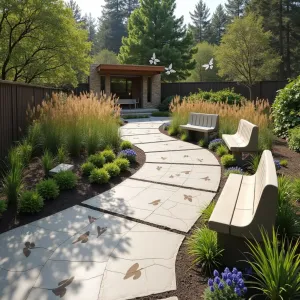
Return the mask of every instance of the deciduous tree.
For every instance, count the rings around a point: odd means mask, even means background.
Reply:
[[[219,75],[227,77],[228,79],[240,82],[249,88],[250,94],[250,99],[252,98],[251,89],[254,83],[261,80],[271,79],[280,62],[280,58],[270,46],[271,33],[263,31],[262,18],[250,13],[250,14],[243,18],[235,20],[232,24],[228,25],[226,33],[222,38],[220,46],[216,49],[215,54],[219,71]]]
[[[103,64],[119,64],[117,57],[117,55],[113,52],[106,49],[103,49],[97,54],[93,57],[93,61],[94,63]]]

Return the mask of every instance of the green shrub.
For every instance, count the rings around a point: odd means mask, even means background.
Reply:
[[[65,190],[72,189],[76,186],[77,182],[77,176],[71,171],[62,171],[54,175],[54,179],[57,183],[60,189],[61,190]]]
[[[216,204],[216,202],[212,201],[214,202],[210,202],[210,204],[205,208],[200,211],[201,217],[202,220],[204,224],[207,224],[214,209]]]
[[[242,168],[238,167],[231,167],[225,170],[225,177],[227,177],[231,174],[236,174],[243,175],[245,174]]]
[[[198,228],[194,230],[192,234],[187,240],[188,252],[194,259],[192,264],[200,265],[204,273],[208,274],[212,272],[216,267],[220,266],[220,260],[222,256],[223,249],[220,249],[217,243],[217,233],[211,230],[206,227],[201,227],[203,228]]]
[[[85,176],[89,176],[93,169],[94,170],[96,168],[94,164],[90,162],[85,162],[87,163],[83,163],[81,166],[81,170],[83,175]]]
[[[15,151],[9,153],[10,168],[6,175],[4,177],[2,183],[3,189],[3,193],[6,197],[8,205],[13,205],[17,206],[19,194],[23,186],[23,168],[20,157],[17,155]]]
[[[189,140],[189,136],[188,131],[185,131],[181,133],[180,139],[183,141],[188,141]]]
[[[102,156],[105,158],[105,162],[108,163],[113,162],[116,158],[116,156],[114,152],[112,151],[114,150],[105,150],[101,152]]]
[[[7,208],[7,204],[5,200],[0,200],[0,218],[6,210]]]
[[[216,151],[216,150],[219,146],[224,145],[224,141],[222,139],[218,138],[213,140],[209,143],[208,148],[208,149],[212,151]]]
[[[59,187],[54,179],[48,179],[40,182],[36,185],[36,188],[39,195],[41,195],[44,200],[51,200],[56,199],[59,195]]]
[[[29,163],[31,159],[33,150],[31,144],[26,140],[24,140],[23,143],[16,147],[16,150],[18,154],[20,157],[21,161],[24,166],[27,166]]]
[[[154,117],[169,117],[170,115],[171,114],[167,111],[155,111],[157,112],[153,112],[152,115]]]
[[[280,176],[278,179],[278,205],[276,219],[276,227],[278,234],[282,237],[286,236],[291,239],[292,238],[300,235],[300,219],[296,212],[294,204],[295,194],[294,195],[293,183],[288,177],[284,176]]]
[[[240,104],[242,100],[246,99],[241,95],[234,92],[234,88],[231,89],[227,88],[229,89],[224,89],[216,92],[210,91],[203,91],[199,89],[198,93],[192,94],[190,94],[189,98],[193,101],[205,100],[209,102],[216,102],[214,103],[222,102],[226,102],[229,104]]]
[[[47,149],[44,153],[44,154],[41,159],[41,161],[43,168],[45,176],[48,177],[49,175],[50,170],[54,167],[54,160],[52,155]]]
[[[169,108],[171,103],[175,97],[179,97],[178,96],[174,96],[170,96],[166,97],[158,107],[159,111],[163,112],[168,111],[169,111]],[[180,97],[180,101],[182,101],[183,97]]]
[[[168,129],[168,134],[171,136],[176,136],[178,134],[178,130],[174,128],[171,124]]]
[[[96,153],[98,154],[91,155],[89,156],[87,161],[91,163],[97,167],[97,168],[101,168],[104,164],[105,163],[105,159],[104,156],[100,153]]]
[[[233,166],[236,162],[236,161],[233,155],[229,154],[224,155],[221,159],[221,162],[224,167],[227,168]]]
[[[274,300],[281,299],[299,299],[300,295],[300,257],[298,253],[299,244],[299,240],[294,243],[286,244],[285,240],[281,244],[279,241],[274,230],[271,239],[265,231],[261,231],[262,237],[262,243],[255,240],[253,241],[248,240],[247,243],[250,251],[250,255],[248,259],[248,263],[252,267],[254,275],[252,275],[254,280],[249,282],[254,289],[258,290],[261,295],[261,293],[268,299]],[[281,245],[287,245],[284,247]]]
[[[290,130],[289,129],[288,145],[291,150],[298,152],[300,152],[300,126],[299,126],[295,128],[294,128]],[[300,91],[299,92],[300,94]]]
[[[127,140],[123,141],[122,142],[120,148],[121,146],[121,150],[132,149],[133,147],[132,143],[129,141],[125,141]]]
[[[68,160],[68,153],[65,147],[63,146],[62,146],[58,148],[56,159],[59,164],[66,163]]]
[[[216,150],[216,154],[220,157],[225,156],[223,155],[228,154],[228,149],[225,145],[222,145],[218,146]]]
[[[261,156],[260,154],[255,154],[257,155],[251,155],[250,158],[249,162],[247,163],[249,171],[252,173],[250,174],[255,174],[258,168],[260,162]]]
[[[200,147],[204,147],[208,145],[207,144],[204,139],[200,139],[198,142],[198,144]]]
[[[101,169],[95,168],[97,169],[92,170],[91,175],[90,173],[89,179],[90,183],[104,184],[106,183],[110,180],[110,176],[108,172],[104,169],[103,168]]]
[[[114,163],[108,163],[104,165],[103,168],[109,173],[110,177],[115,177],[119,175],[121,171],[118,165]]]
[[[118,158],[113,162],[120,168],[121,171],[127,171],[129,169],[130,165],[130,164],[129,160],[125,158],[120,157]]]
[[[21,213],[31,214],[38,213],[43,208],[44,204],[43,198],[35,191],[25,191],[21,194],[19,204],[19,209]]]
[[[147,114],[143,115],[126,115],[122,116],[124,120],[125,119],[144,119],[149,118],[149,115]]]
[[[287,84],[285,88],[279,91],[274,102],[272,106],[272,112],[274,123],[274,132],[278,135],[287,137],[289,129],[293,128],[300,125],[299,110],[300,112],[300,76],[288,84]]]
[[[284,159],[282,160],[280,160],[280,165],[283,167],[287,167],[288,165],[288,161]]]

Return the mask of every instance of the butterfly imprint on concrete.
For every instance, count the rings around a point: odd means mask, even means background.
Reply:
[[[166,157],[161,157],[162,160],[166,160],[168,158]]]
[[[32,242],[33,243],[27,242],[26,241],[24,245],[26,246],[23,248],[23,255],[24,253],[25,257],[29,257],[31,253],[31,250],[29,249],[33,249],[35,248],[35,244]]]
[[[89,231],[79,236],[76,241],[75,241],[71,244],[75,244],[80,242],[83,243],[87,243],[90,232]]]
[[[52,290],[52,291],[55,295],[60,297],[61,298],[65,295],[67,291],[66,287],[70,285],[73,282],[74,278],[75,277],[71,277],[71,278],[64,280],[58,283],[58,287],[53,289]]]
[[[206,181],[210,181],[210,179],[207,175],[207,177],[201,178],[199,178]]]
[[[89,222],[91,224],[97,220],[98,219],[94,217],[88,216]]]
[[[135,280],[139,279],[141,276],[141,272],[142,268],[139,269],[139,265],[140,264],[136,263],[130,267],[126,273],[123,279],[125,280],[131,278],[132,276],[133,280]]]
[[[185,195],[184,193],[184,200],[189,200],[187,201],[192,202],[193,197],[190,195]]]
[[[184,158],[188,158],[190,156],[188,155],[184,155]]]
[[[181,173],[188,175],[192,172],[190,171],[184,171],[182,172]]]
[[[148,204],[151,204],[154,206],[156,206],[161,202],[160,198],[159,200],[155,200],[152,202]]]
[[[97,227],[97,235],[98,233],[97,238],[101,236],[107,229],[107,227],[100,228],[102,227],[98,226]]]
[[[161,166],[157,166],[157,168],[155,168],[159,171],[163,168]]]

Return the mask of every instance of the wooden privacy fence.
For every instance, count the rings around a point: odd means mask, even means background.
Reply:
[[[0,80],[0,161],[6,156],[9,149],[14,142],[19,140],[26,131],[28,123],[26,112],[29,104],[31,106],[36,106],[41,103],[47,97],[51,96],[51,93],[61,91],[58,89],[47,87],[37,86],[7,81]]]
[[[234,88],[235,92],[240,94],[249,99],[249,89],[243,85],[239,84],[236,82],[186,82],[181,83],[162,83],[162,100],[169,96],[178,95],[183,96],[187,96],[191,93],[197,93],[199,89],[206,91],[211,91],[211,90],[215,92],[223,89],[230,88]],[[287,83],[286,79],[285,81],[262,81],[254,85],[252,89],[252,100],[257,98],[262,99],[268,99],[272,104],[276,96],[276,92],[280,89],[284,88]]]

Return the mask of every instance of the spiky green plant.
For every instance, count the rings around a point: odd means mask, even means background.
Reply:
[[[280,243],[274,229],[270,238],[265,230],[261,230],[262,239],[262,243],[255,240],[254,241],[246,240],[250,251],[248,261],[254,272],[253,279],[249,283],[264,296],[268,299],[275,300],[300,299],[300,256],[298,252],[299,240],[294,243],[287,244],[285,239]]]
[[[202,211],[200,211],[202,222],[205,224],[207,224],[214,209],[216,204],[216,202],[212,201],[214,202],[210,202],[210,204],[206,207],[200,210]]]
[[[251,173],[251,174],[255,174],[258,168],[261,157],[260,153],[255,155],[251,155],[251,156],[247,165],[248,165],[248,168]]]
[[[42,167],[43,167],[45,176],[48,177],[49,175],[50,170],[54,167],[54,160],[53,156],[50,151],[46,150],[44,153],[44,154],[41,159]]]

